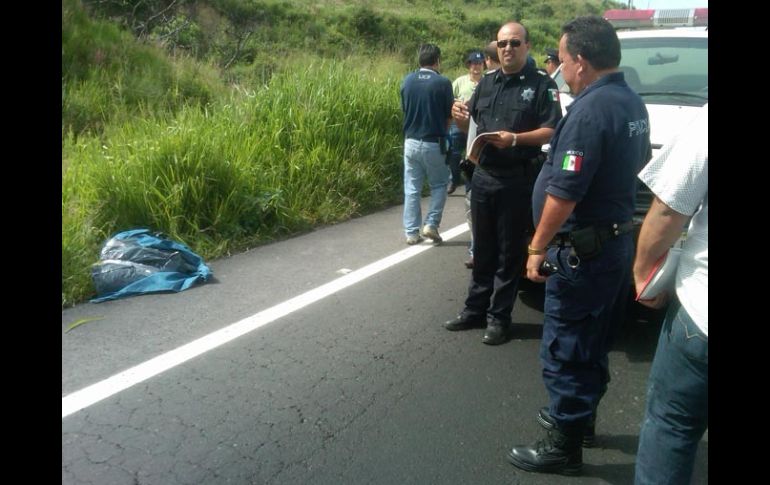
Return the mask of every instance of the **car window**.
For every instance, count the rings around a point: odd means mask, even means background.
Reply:
[[[644,97],[646,103],[693,106],[701,106],[708,101],[708,37],[659,37],[657,38],[621,38],[621,62],[619,67],[630,87]],[[571,93],[559,70],[553,75],[560,92]]]
[[[645,97],[645,101],[660,104],[686,105],[699,106],[706,103],[708,96],[708,38],[677,38],[639,38],[621,39],[621,63],[620,68],[624,73],[629,86]]]

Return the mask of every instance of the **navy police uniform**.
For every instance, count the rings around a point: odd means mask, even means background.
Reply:
[[[533,184],[543,160],[541,146],[519,146],[499,149],[488,143],[482,152],[471,182],[471,216],[473,221],[474,263],[468,295],[463,312],[466,317],[480,319],[486,316],[488,324],[507,327],[511,320],[511,314],[523,263],[527,232],[531,227],[531,197]],[[469,112],[477,124],[477,133],[504,131],[517,133],[530,131],[543,127],[554,128],[561,118],[561,109],[556,85],[552,79],[537,72],[533,65],[527,64],[517,73],[508,76],[500,69],[485,75],[479,83],[469,103]]]
[[[557,266],[560,271],[547,278],[544,308],[544,324],[540,355],[543,365],[543,378],[550,397],[550,413],[563,433],[579,434],[590,419],[609,382],[608,357],[613,323],[612,310],[618,299],[624,298],[629,287],[634,250],[631,227],[637,184],[637,174],[651,155],[648,114],[642,99],[628,87],[621,72],[615,72],[601,77],[577,96],[558,125],[551,141],[550,153],[536,182],[533,194],[533,217],[536,226],[539,222],[547,193],[578,203],[548,248],[546,259]],[[597,254],[581,257],[574,244],[586,230],[601,244]]]

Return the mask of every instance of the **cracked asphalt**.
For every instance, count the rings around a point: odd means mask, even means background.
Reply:
[[[533,474],[517,470],[505,460],[510,445],[532,442],[543,434],[536,420],[537,410],[547,402],[538,356],[542,319],[542,289],[528,283],[514,308],[514,340],[495,348],[481,344],[482,330],[449,333],[440,326],[461,308],[470,275],[463,265],[469,233],[458,237],[191,360],[62,419],[62,483],[126,485],[239,484],[631,484],[648,371],[662,315],[630,306],[623,332],[610,356],[612,382],[599,410],[596,448],[584,451],[584,471],[578,478]],[[341,276],[340,269],[354,270],[405,248],[401,226],[401,205],[376,213],[209,263],[216,280],[177,294],[147,295],[98,304],[83,304],[62,312],[62,397]],[[464,222],[461,188],[447,202],[441,230],[446,230]],[[708,483],[708,432],[699,446],[694,483]],[[66,333],[69,324],[90,317],[99,317]]]

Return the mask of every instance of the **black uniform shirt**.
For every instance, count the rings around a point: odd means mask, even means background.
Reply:
[[[532,66],[526,65],[520,72],[508,76],[499,69],[484,76],[479,83],[469,104],[469,111],[477,125],[477,134],[499,131],[505,131],[517,133],[531,131],[541,127],[554,128],[562,116],[556,83],[549,76],[541,74]],[[481,154],[479,167],[491,169],[494,173],[505,173],[506,169],[510,171],[513,165],[538,156],[541,152],[541,146],[519,146],[499,149],[488,143]]]

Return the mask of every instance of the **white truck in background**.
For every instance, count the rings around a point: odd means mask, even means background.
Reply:
[[[642,97],[648,110],[653,157],[694,117],[700,107],[708,102],[708,8],[693,9],[655,10],[607,10],[603,16],[616,27],[621,46],[621,60],[619,69],[624,72],[626,82]],[[634,217],[637,232],[652,201],[652,193],[640,182]],[[566,108],[573,99],[559,69],[553,73],[553,78],[559,87],[562,110],[566,115]]]

